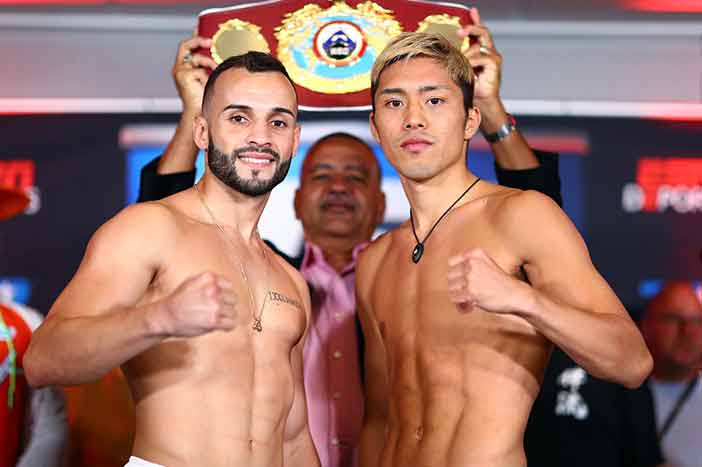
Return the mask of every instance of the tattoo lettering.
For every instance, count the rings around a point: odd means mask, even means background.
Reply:
[[[272,291],[269,291],[269,300],[274,301],[285,303],[293,306],[301,310],[302,310],[302,306],[300,302],[284,294]]]

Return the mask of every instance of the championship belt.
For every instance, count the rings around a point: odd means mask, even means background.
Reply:
[[[459,37],[456,32],[462,25],[471,24],[468,8],[458,4],[439,3],[417,0],[383,0],[369,1],[319,0],[308,2],[301,0],[274,0],[231,7],[205,10],[199,14],[199,35],[213,38],[211,48],[198,51],[210,56],[219,64],[228,57],[254,50],[273,54],[282,62],[296,86],[300,108],[307,110],[366,110],[370,108],[370,74],[375,59],[394,36],[406,31],[420,31],[441,33],[462,51],[469,46],[468,39]]]

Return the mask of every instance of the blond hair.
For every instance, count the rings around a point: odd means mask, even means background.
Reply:
[[[467,58],[442,35],[434,33],[407,32],[399,35],[392,39],[377,58],[372,68],[371,75],[371,95],[373,108],[375,108],[375,97],[381,74],[390,66],[400,61],[408,61],[414,58],[421,57],[431,58],[436,60],[447,69],[450,79],[462,90],[464,105],[466,111],[472,107],[474,82],[475,76],[471,65]]]

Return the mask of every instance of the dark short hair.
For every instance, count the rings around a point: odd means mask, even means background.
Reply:
[[[373,149],[366,141],[359,137],[350,133],[344,132],[333,132],[322,137],[314,142],[310,148],[311,150],[320,144],[330,139],[337,138],[346,138],[355,141],[360,144],[368,148],[373,153]]]
[[[224,72],[230,69],[242,68],[251,73],[256,73],[275,72],[280,73],[290,82],[297,97],[296,89],[293,82],[283,64],[277,59],[271,55],[266,53],[255,51],[250,51],[244,54],[233,56],[226,59],[217,66],[210,75],[205,86],[203,96],[202,107],[203,113],[217,78]]]
[[[322,137],[315,141],[310,147],[307,152],[308,155],[317,147],[324,142],[331,139],[338,138],[343,138],[348,139],[354,141],[367,148],[369,152],[373,155],[378,173],[379,179],[382,179],[382,171],[380,163],[372,147],[368,142],[361,138],[357,136],[350,133],[344,132],[333,132]]]

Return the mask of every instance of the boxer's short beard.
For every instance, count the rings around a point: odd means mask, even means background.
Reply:
[[[228,186],[236,191],[251,197],[257,197],[268,193],[277,185],[284,180],[289,170],[292,158],[291,156],[287,161],[281,162],[279,153],[269,148],[262,148],[254,146],[248,146],[234,150],[230,156],[226,154],[215,147],[211,138],[208,145],[208,165],[213,174],[221,181]],[[255,176],[249,180],[243,179],[237,172],[235,163],[240,154],[247,152],[256,152],[269,154],[274,157],[277,167],[273,175],[270,179],[264,180],[259,179]],[[253,169],[252,173],[256,174],[257,170]]]

